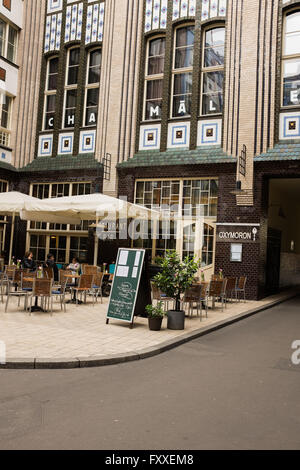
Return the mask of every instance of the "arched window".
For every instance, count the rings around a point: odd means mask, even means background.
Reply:
[[[224,73],[224,56],[225,34],[225,27],[217,27],[206,31],[204,35],[202,59],[202,95],[201,99],[202,103],[201,108],[201,115],[207,115],[223,113],[223,95]]]
[[[50,57],[47,63],[46,81],[45,90],[45,95],[44,110],[43,129],[48,130],[53,129],[54,125],[54,121],[56,105],[57,82],[58,76],[58,57]]]
[[[145,88],[144,111],[144,120],[150,120],[161,119],[162,98],[163,88],[163,78],[165,59],[165,37],[157,37],[148,41],[147,48],[146,68],[145,77]]]
[[[282,68],[283,72],[282,89],[282,105],[286,107],[296,106],[300,106],[300,10],[286,15],[284,19],[283,55],[283,61]]]
[[[88,55],[87,73],[86,82],[85,105],[84,126],[95,126],[97,123],[98,112],[99,92],[100,81],[101,65],[101,49],[97,48],[90,51]]]
[[[192,90],[192,77],[193,67],[194,45],[194,28],[193,24],[188,26],[180,27],[176,29],[174,37],[174,52],[173,59],[172,82],[172,106],[171,117],[183,117],[190,116],[191,112]]]

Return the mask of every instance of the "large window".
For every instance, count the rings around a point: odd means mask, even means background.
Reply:
[[[74,256],[79,257],[81,262],[86,262],[88,253],[88,228],[92,221],[83,221],[81,225],[57,224],[41,222],[28,222],[28,230],[29,234],[28,243],[28,248],[33,252],[35,259],[43,261],[48,253],[55,254],[56,262],[64,264],[70,262]],[[41,199],[50,198],[57,198],[65,196],[90,194],[92,190],[92,186],[90,182],[71,183],[67,182],[63,183],[50,183],[32,184],[31,189],[31,195]]]
[[[223,109],[223,94],[224,72],[224,55],[225,33],[225,28],[219,27],[205,31],[203,44],[202,65],[202,105],[201,114],[206,115],[222,113]]]
[[[58,57],[53,57],[48,60],[47,67],[47,75],[45,92],[44,117],[44,130],[53,129],[54,125],[54,121],[56,106],[56,98],[58,75]]]
[[[7,146],[11,145],[10,144],[10,137],[11,121],[11,117],[12,99],[11,97],[1,92],[0,97],[0,145]]]
[[[173,58],[173,76],[172,109],[171,113],[172,117],[179,117],[190,116],[191,112],[192,90],[192,76],[193,66],[194,44],[194,26],[184,26],[186,27],[177,28],[175,32],[174,57]]]
[[[149,40],[147,46],[146,74],[145,81],[145,94],[144,117],[145,120],[150,120],[161,119],[163,86],[163,78],[165,59],[165,38],[160,37]]]
[[[138,181],[136,184],[135,203],[149,208],[160,209],[162,213],[162,218],[157,227],[157,239],[153,242],[151,235],[151,227],[145,223],[140,231],[145,235],[145,239],[140,238],[134,242],[134,247],[143,247],[152,253],[152,257],[163,256],[168,249],[176,249],[182,257],[189,256],[198,256],[201,260],[202,267],[212,266],[214,251],[215,229],[214,225],[217,215],[218,189],[218,179],[194,179],[186,180],[180,179],[178,180],[166,180]]]
[[[18,31],[11,25],[7,23],[2,19],[0,17],[0,55],[11,61],[11,62],[15,62],[16,56],[17,45]]]
[[[282,105],[288,107],[300,105],[300,11],[298,11],[293,13],[286,15],[284,21],[283,55],[283,62],[282,66],[283,72],[282,89]]]
[[[80,49],[79,47],[73,48],[68,51],[67,68],[66,72],[65,95],[64,105],[63,122],[63,128],[73,128],[75,125],[75,116],[77,104],[77,92],[79,71],[80,53]]]
[[[86,83],[85,102],[85,109],[84,126],[95,126],[97,123],[98,113],[99,91],[101,68],[101,49],[95,49],[90,52],[88,56],[88,62]]]

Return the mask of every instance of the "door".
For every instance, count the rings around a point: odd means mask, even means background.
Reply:
[[[266,294],[273,294],[279,292],[280,272],[280,267],[281,245],[281,231],[277,230],[278,229],[268,228],[267,251],[266,274]]]

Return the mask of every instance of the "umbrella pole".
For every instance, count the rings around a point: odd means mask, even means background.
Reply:
[[[12,220],[11,230],[10,241],[9,258],[8,263],[9,265],[12,259],[13,241],[14,236],[15,222],[15,213],[13,213]]]
[[[94,266],[98,265],[97,264],[98,259],[98,255],[99,239],[97,235],[97,227],[99,220],[97,217],[96,222],[96,228],[94,236],[95,237],[94,242]]]

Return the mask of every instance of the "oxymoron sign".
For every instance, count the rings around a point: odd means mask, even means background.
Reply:
[[[231,226],[225,225],[217,225],[217,242],[226,242],[230,243],[234,242],[251,243],[259,241],[259,226],[241,226],[235,225]]]
[[[113,319],[127,322],[132,324],[134,318],[137,299],[139,289],[145,254],[145,250],[120,248],[118,252],[114,278],[111,291],[107,315],[107,324],[109,319]]]

